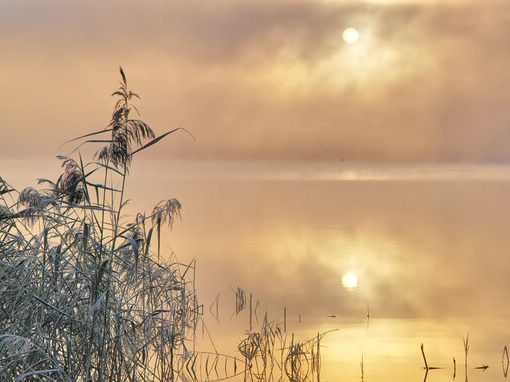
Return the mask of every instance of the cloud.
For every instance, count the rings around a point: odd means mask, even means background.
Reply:
[[[503,85],[510,81],[508,42],[506,11],[510,6],[501,1],[411,2],[406,3],[285,1],[204,1],[96,2],[22,1],[2,4],[1,29],[3,102],[0,111],[4,116],[7,137],[33,151],[53,154],[57,145],[50,141],[56,133],[71,137],[107,123],[111,101],[107,96],[115,87],[117,65],[124,65],[131,85],[144,97],[140,104],[143,117],[156,128],[187,127],[199,139],[193,146],[179,138],[153,152],[156,156],[197,158],[399,160],[500,160],[509,158],[509,134],[506,100],[510,98],[510,87]],[[358,44],[349,47],[341,41],[341,32],[348,26],[359,28],[361,38]],[[27,132],[38,135],[34,130],[47,131],[53,136],[40,135],[42,140],[48,140],[45,152],[41,140],[27,141]]]

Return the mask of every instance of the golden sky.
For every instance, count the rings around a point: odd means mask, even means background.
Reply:
[[[0,68],[2,132],[0,158],[53,157],[66,139],[104,127],[108,123],[113,102],[109,95],[117,88],[119,64],[125,68],[131,88],[143,97],[137,104],[144,120],[158,133],[177,127],[185,127],[198,138],[194,144],[186,135],[174,136],[146,155],[160,158],[223,159],[280,159],[378,161],[466,161],[507,160],[510,156],[509,107],[510,93],[510,2],[497,0],[469,1],[380,0],[364,1],[275,0],[77,1],[0,0]],[[361,35],[357,43],[348,46],[341,38],[344,28],[355,27]]]
[[[176,197],[183,203],[183,217],[165,243],[165,250],[187,260],[196,257],[199,263],[199,293],[207,307],[220,291],[226,300],[237,284],[261,297],[266,305],[280,310],[283,297],[291,315],[364,317],[368,300],[374,317],[474,316],[488,312],[508,317],[507,296],[509,191],[507,167],[452,167],[422,167],[414,162],[481,162],[510,160],[510,6],[509,0],[51,0],[0,0],[0,175],[20,190],[39,177],[55,179],[60,167],[54,156],[71,152],[73,145],[60,146],[68,139],[107,127],[114,102],[110,95],[118,87],[120,65],[125,69],[130,87],[143,97],[136,102],[142,117],[158,134],[182,126],[196,137],[195,143],[187,134],[174,134],[139,155],[128,184],[133,210],[149,211],[158,200]],[[340,286],[343,274],[351,269],[359,275],[360,286],[354,294]],[[359,41],[349,46],[341,37],[346,27],[359,30]],[[373,167],[356,167],[352,162],[380,162]],[[215,162],[221,160],[259,160],[251,162]],[[457,182],[469,173],[471,183]]]

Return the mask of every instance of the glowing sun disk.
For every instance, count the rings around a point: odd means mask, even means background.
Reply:
[[[344,41],[349,44],[353,44],[358,40],[359,36],[359,32],[354,28],[351,28],[351,27],[344,30],[342,36]]]
[[[356,274],[352,272],[348,272],[344,274],[342,278],[342,284],[345,288],[349,289],[353,289],[357,287],[358,283],[358,280]]]

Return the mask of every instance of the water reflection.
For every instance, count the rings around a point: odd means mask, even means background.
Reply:
[[[198,261],[197,285],[206,313],[207,327],[222,353],[240,355],[237,346],[246,332],[266,315],[289,325],[288,330],[304,340],[337,328],[322,340],[322,381],[405,381],[445,381],[468,379],[472,381],[500,381],[508,376],[508,353],[506,346],[510,345],[508,293],[509,289],[510,217],[510,166],[374,166],[325,163],[289,164],[259,163],[186,163],[164,164],[139,162],[133,167],[129,198],[135,201],[132,210],[149,210],[156,201],[175,196],[183,203],[183,218],[166,241],[165,249],[176,253],[184,262],[196,257]],[[250,292],[259,317],[250,324],[247,306]],[[233,314],[242,304],[235,292],[238,285],[245,291],[244,308]],[[422,344],[429,364],[440,369],[423,369]],[[356,277],[356,288],[353,280],[344,284],[343,279],[349,272]],[[469,331],[468,358],[464,342]]]
[[[254,294],[273,317],[281,319],[284,305],[294,331],[313,336],[316,331],[340,330],[324,339],[323,380],[359,381],[361,377],[360,363],[363,359],[363,376],[365,380],[389,381],[400,380],[423,380],[424,372],[420,344],[424,344],[430,364],[441,369],[429,371],[425,376],[428,381],[450,381],[455,372],[458,380],[464,368],[462,339],[471,332],[467,374],[471,380],[500,380],[505,377],[499,366],[503,347],[510,342],[505,320],[510,313],[507,304],[510,279],[508,269],[510,205],[507,201],[510,190],[509,167],[502,166],[426,167],[357,167],[334,172],[334,165],[277,166],[234,163],[216,168],[210,163],[193,166],[188,164],[163,179],[161,189],[139,190],[134,199],[142,195],[151,200],[170,196],[179,198],[183,204],[183,220],[171,236],[168,246],[181,256],[197,257],[199,264],[199,293],[206,305],[214,301],[218,293],[227,300],[233,285],[239,285]],[[343,278],[349,271],[356,275],[357,288],[344,288]],[[228,333],[215,326],[211,331],[228,337]],[[454,369],[452,359],[460,360]],[[488,369],[473,369],[488,364]]]
[[[510,363],[509,358],[507,347],[505,344],[502,357],[502,366],[503,374],[505,378],[508,376],[508,371]]]

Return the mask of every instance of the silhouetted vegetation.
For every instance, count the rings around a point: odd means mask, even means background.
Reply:
[[[91,161],[85,163],[76,149],[77,158],[60,156],[64,173],[56,180],[39,179],[40,189],[30,187],[18,192],[0,179],[0,380],[5,381],[173,381],[177,370],[175,355],[185,353],[197,323],[199,308],[194,289],[194,263],[185,266],[173,260],[170,256],[160,257],[160,231],[164,224],[171,225],[179,217],[181,205],[175,198],[158,203],[150,215],[139,214],[130,222],[124,216],[126,179],[134,156],[177,129],[156,138],[151,128],[143,121],[130,118],[135,107],[131,103],[137,95],[128,89],[126,77],[121,68],[120,88],[112,94],[117,99],[108,128],[74,139],[81,141],[78,147],[99,143],[103,146]]]
[[[157,137],[146,122],[131,118],[132,111],[138,112],[131,101],[139,96],[129,90],[122,67],[120,86],[113,94],[116,100],[110,123],[105,128],[71,140],[76,147],[68,156],[58,156],[64,170],[57,180],[39,179],[39,188],[27,187],[19,193],[0,177],[0,381],[117,381],[196,381],[223,379],[238,375],[249,381],[282,381],[299,382],[320,380],[320,334],[308,341],[287,340],[286,319],[282,325],[265,318],[258,333],[252,329],[252,315],[256,316],[257,300],[254,312],[250,293],[250,330],[238,346],[241,357],[196,351],[194,347],[197,326],[203,310],[197,299],[195,288],[195,262],[180,264],[172,254],[161,255],[161,232],[164,225],[171,226],[180,215],[181,205],[175,198],[159,202],[148,215],[140,213],[130,220],[124,212],[126,207],[126,181],[134,156],[179,129],[169,131]],[[100,148],[91,160],[85,162],[79,148],[100,144]],[[236,293],[236,314],[246,308],[246,294],[239,287]],[[218,295],[213,317],[218,318]]]

